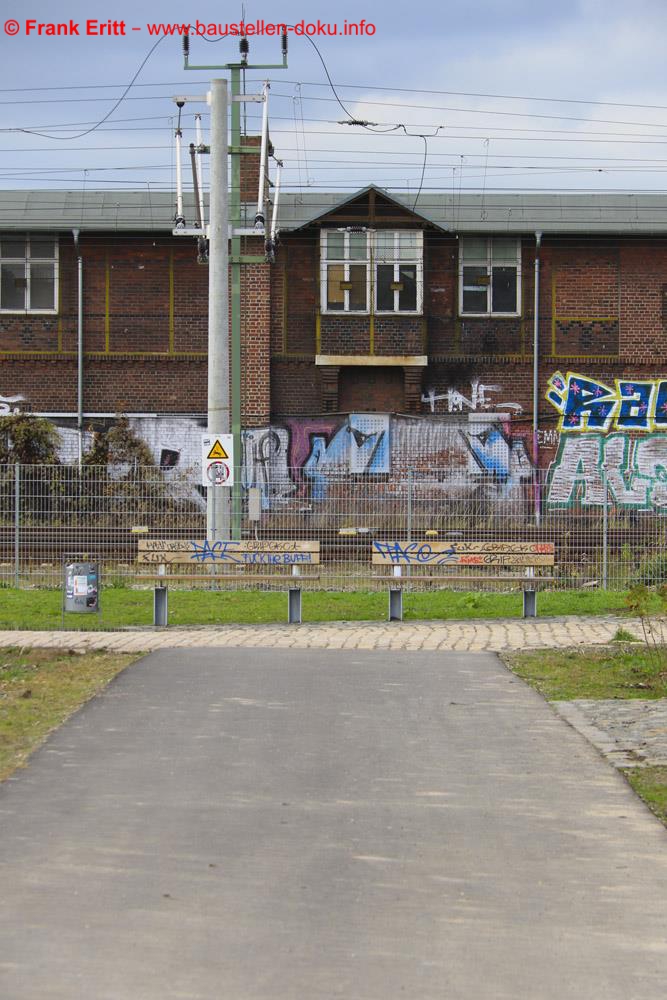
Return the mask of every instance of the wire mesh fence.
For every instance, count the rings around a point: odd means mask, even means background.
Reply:
[[[555,545],[555,566],[549,569],[549,587],[564,589],[594,588],[625,589],[635,583],[658,584],[667,581],[667,519],[659,510],[622,507],[607,488],[601,502],[585,504],[585,493],[574,488],[567,502],[551,502],[548,474],[532,472],[520,480],[477,474],[461,475],[461,469],[412,469],[401,475],[359,473],[329,465],[323,468],[299,468],[241,485],[239,511],[229,507],[230,536],[241,539],[319,541],[320,563],[315,574],[303,573],[304,588],[333,590],[375,590],[387,585],[370,560],[374,542],[419,543],[424,552],[435,542],[543,542]],[[0,465],[0,585],[12,587],[61,587],[63,559],[72,555],[95,559],[101,565],[102,585],[148,587],[152,584],[137,559],[140,538],[202,543],[207,534],[206,489],[201,484],[201,470],[129,466],[101,467]],[[284,589],[289,582],[286,574],[270,579],[246,567],[220,581],[218,565],[194,558],[192,572],[173,580],[175,586],[194,587]],[[436,582],[410,566],[403,584],[408,590],[446,586],[466,590],[466,570],[458,567],[456,577],[444,566]],[[495,585],[476,576],[473,590]],[[228,486],[212,487],[230,494]]]

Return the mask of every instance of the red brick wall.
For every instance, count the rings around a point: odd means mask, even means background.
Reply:
[[[84,371],[84,399],[86,412],[119,413],[129,412],[186,413],[206,413],[207,379],[206,367],[199,359],[165,358],[156,363],[154,359],[98,357],[87,360]],[[22,393],[26,399],[25,409],[35,412],[77,412],[77,362],[75,357],[61,358],[37,358],[14,359],[3,372],[2,394]]]
[[[241,146],[252,146],[258,149],[257,154],[251,153],[240,154],[240,182],[241,202],[247,202],[256,205],[259,188],[259,180],[261,136],[241,136]],[[265,196],[269,194],[268,177],[265,173],[266,180],[265,185]]]
[[[307,415],[320,413],[322,409],[321,382],[321,372],[312,361],[295,358],[274,358],[272,362],[271,395],[271,415],[273,420],[289,415]]]
[[[620,300],[621,352],[623,358],[631,358],[649,363],[659,359],[664,359],[667,354],[667,344],[665,318],[663,311],[663,296],[667,282],[667,247],[662,240],[653,242],[646,240],[620,246],[620,267],[621,277]]]
[[[339,378],[339,394],[338,398],[339,410],[343,412],[405,412],[404,372],[402,367],[341,367]]]
[[[194,240],[164,236],[102,234],[80,238],[84,265],[85,408],[94,411],[206,412],[208,267],[197,264]],[[604,379],[666,376],[667,368],[667,246],[659,239],[594,240],[546,237],[541,253],[540,396],[555,369],[570,369]],[[245,426],[260,426],[285,416],[322,413],[321,373],[314,364],[316,320],[319,307],[319,245],[317,233],[286,235],[275,264],[244,265],[242,281],[243,417]],[[440,394],[453,387],[468,397],[474,377],[503,389],[492,398],[520,403],[526,413],[532,412],[533,267],[534,241],[523,241],[523,314],[520,320],[461,320],[457,315],[457,242],[448,236],[429,234],[426,239],[424,317],[432,362],[424,376],[423,386]],[[58,316],[0,316],[0,395],[24,394],[32,410],[74,411],[76,407],[76,258],[69,233],[60,243],[60,310]],[[377,376],[373,388],[367,371],[341,368],[338,408],[363,409],[363,404],[398,411],[403,407],[403,387],[396,374]],[[361,353],[368,349],[368,317],[322,317],[322,352]],[[422,318],[376,319],[375,340],[378,353],[421,353]],[[244,252],[262,254],[262,240],[245,240]],[[541,399],[541,419],[555,421],[555,410]]]
[[[285,333],[286,349],[288,354],[315,354],[316,316],[320,306],[319,251],[319,242],[317,236],[298,234],[293,237],[286,237],[277,255],[277,264],[285,267],[287,276],[285,292]]]
[[[242,422],[245,427],[262,426],[270,421],[270,339],[271,277],[269,264],[243,265],[241,273],[241,346]],[[263,242],[259,240],[248,241],[248,252],[258,254]]]

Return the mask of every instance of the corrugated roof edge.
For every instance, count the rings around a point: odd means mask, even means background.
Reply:
[[[589,193],[551,192],[540,193],[462,194],[426,192],[420,196],[416,217],[450,233],[527,233],[634,234],[667,233],[667,195],[661,192]],[[55,191],[38,190],[0,190],[0,230],[68,231],[75,227],[83,231],[116,232],[170,232],[174,225],[175,196],[172,192],[124,191]],[[295,231],[322,220],[329,213],[373,187],[369,186],[354,193],[306,191],[281,195],[279,227],[284,232]],[[414,197],[374,188],[409,211],[413,211]],[[185,200],[185,217],[194,221],[194,201],[189,195]],[[244,206],[244,218],[254,219],[254,205]]]

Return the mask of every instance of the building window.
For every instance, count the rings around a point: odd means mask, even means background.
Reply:
[[[421,231],[389,231],[361,232],[334,230],[324,230],[321,235],[322,294],[321,307],[323,312],[369,313],[371,309],[379,313],[422,313],[423,263],[423,235]]]
[[[459,262],[459,310],[461,315],[474,315],[479,316],[498,315],[515,316],[520,314],[521,265],[521,248],[519,239],[494,238],[464,238],[460,239]]]
[[[375,233],[374,248],[375,304],[376,312],[407,313],[419,313],[422,308],[422,285],[423,235],[421,231],[379,231]]]
[[[57,309],[58,276],[57,272],[58,258],[57,240],[51,237],[36,235],[12,235],[0,236],[0,312],[56,313]]]
[[[370,260],[369,233],[326,230],[322,232],[322,312],[369,312],[369,266]]]

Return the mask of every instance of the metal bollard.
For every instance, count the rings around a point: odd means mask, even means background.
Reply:
[[[523,618],[537,617],[537,594],[536,589],[524,589],[523,594]],[[526,568],[525,575],[531,578],[535,577],[535,568],[531,566]]]
[[[402,600],[403,594],[402,589],[390,587],[389,594],[389,621],[403,621],[403,605]]]
[[[288,624],[301,624],[302,620],[302,616],[301,587],[296,585],[289,588],[288,593]],[[293,577],[300,577],[300,568],[297,564],[293,564],[291,572]]]
[[[154,586],[153,621],[153,626],[166,627],[168,624],[168,589],[166,583]],[[165,564],[160,564],[158,568],[158,576],[164,576],[166,572],[166,568]]]
[[[523,590],[523,618],[532,618],[537,617],[537,603],[536,605],[537,594],[536,590]]]
[[[302,620],[301,599],[302,592],[300,587],[291,587],[288,591],[288,624],[301,624]]]
[[[390,584],[389,593],[389,621],[403,621],[403,592],[401,587],[392,587]],[[393,577],[400,578],[402,574],[401,570],[401,566],[393,566]]]
[[[154,587],[153,622],[154,626],[164,627],[168,625],[168,589],[166,585]]]

